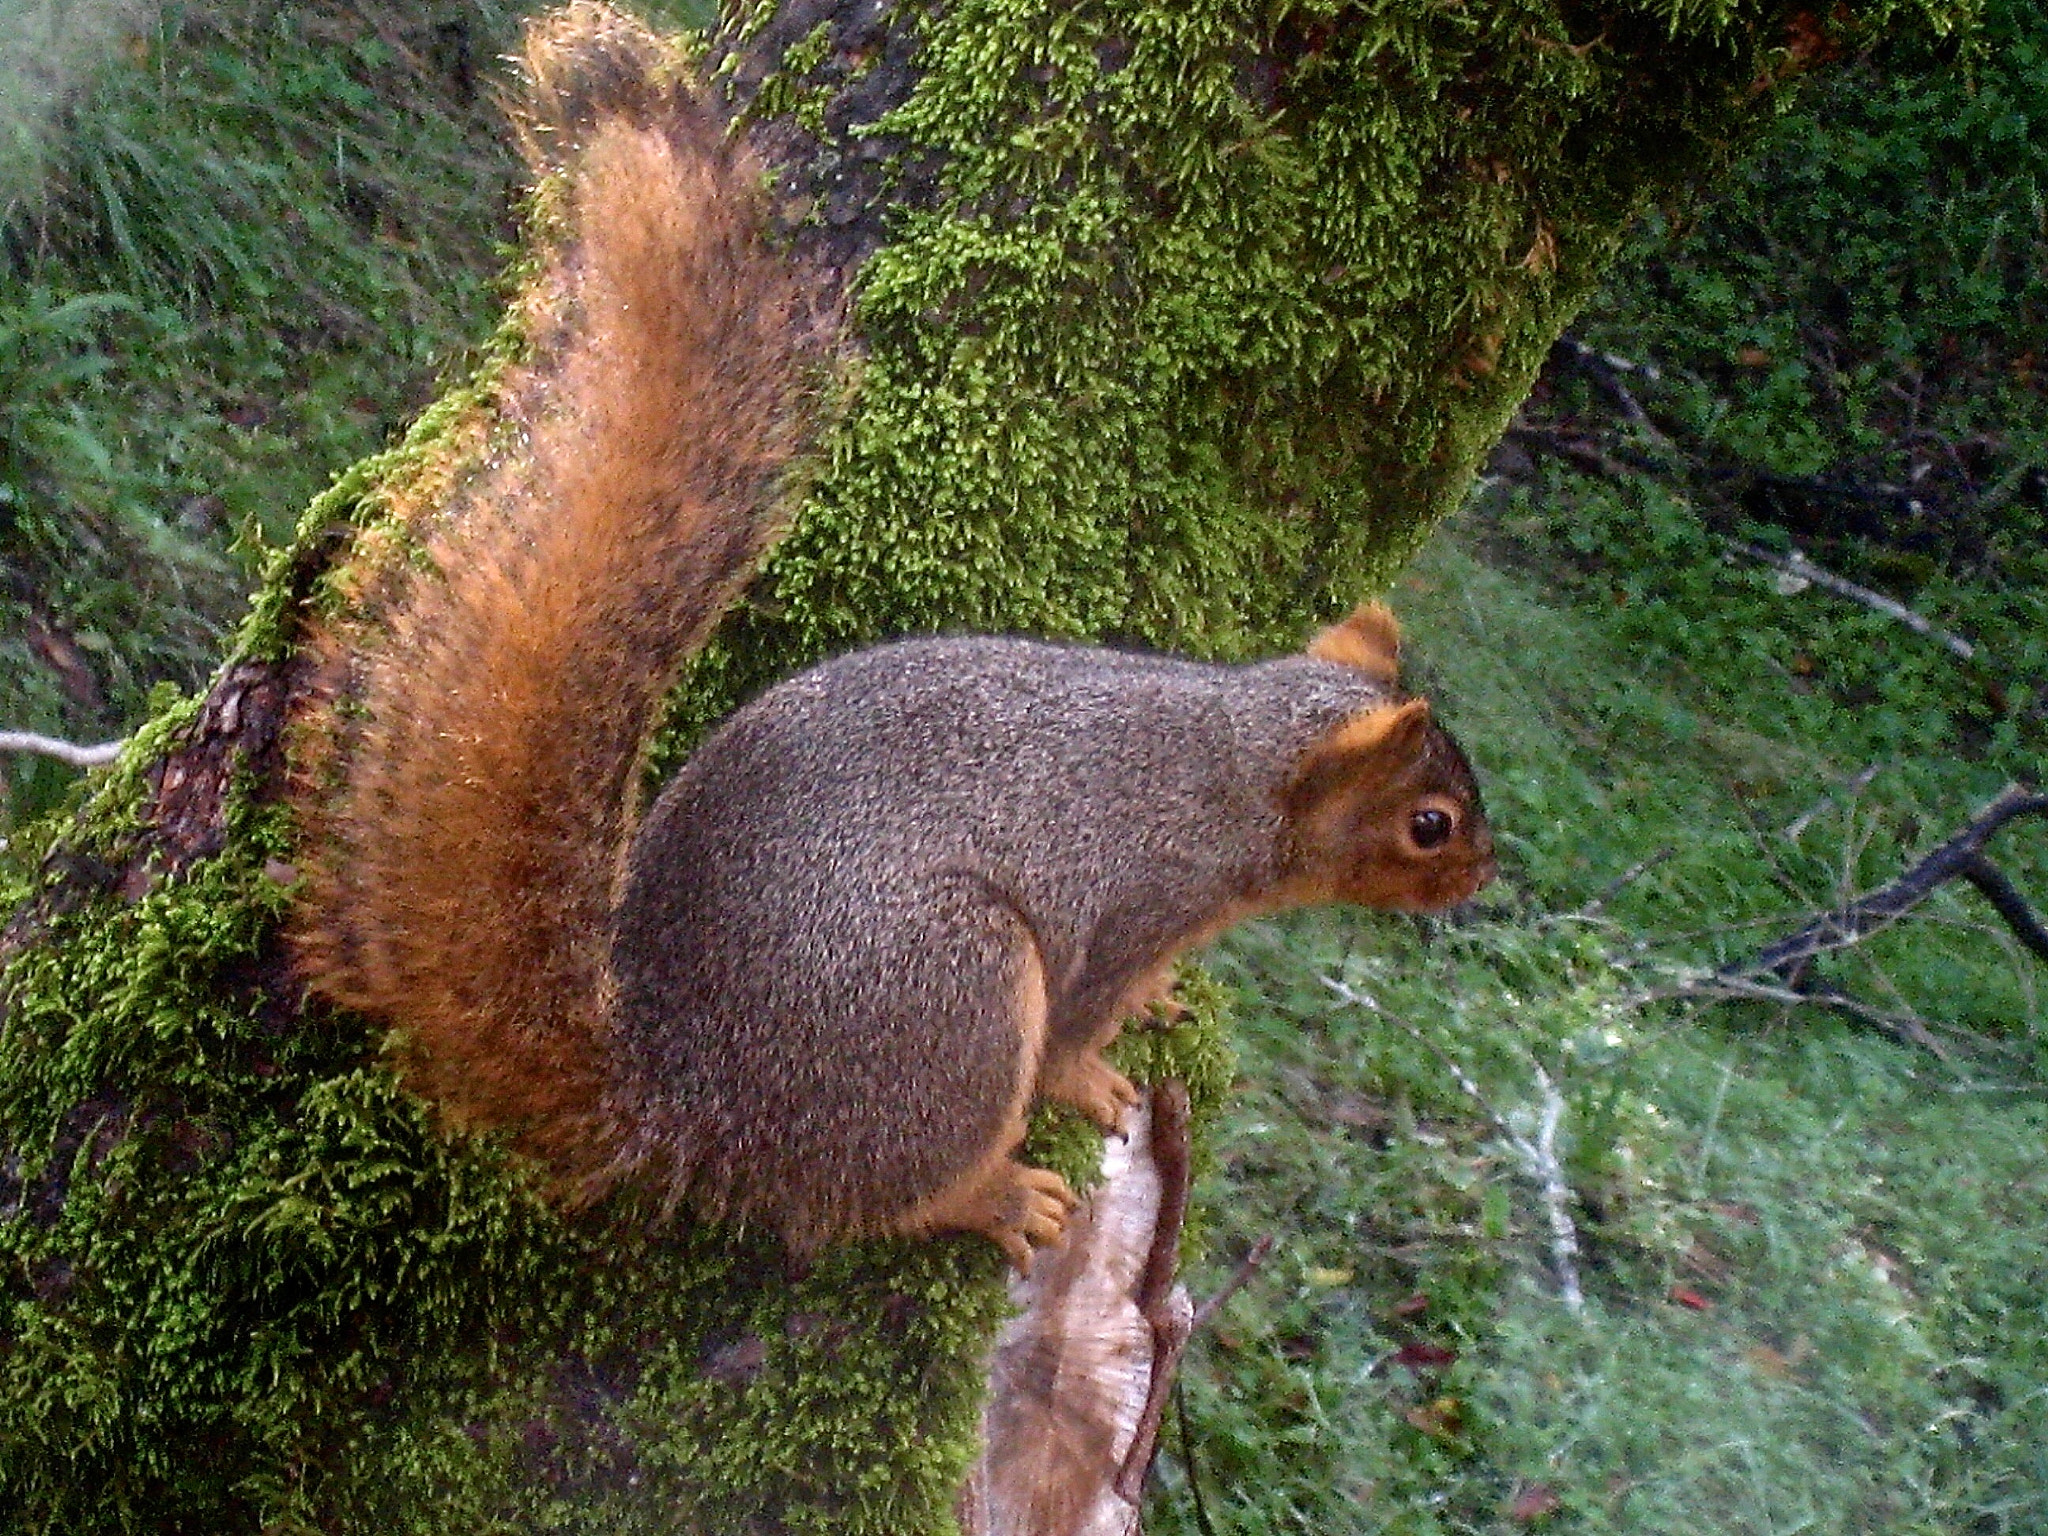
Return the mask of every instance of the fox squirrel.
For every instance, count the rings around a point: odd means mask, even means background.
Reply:
[[[704,1214],[765,1224],[799,1256],[846,1235],[975,1230],[1027,1267],[1033,1245],[1057,1240],[1074,1197],[1060,1178],[1014,1158],[1032,1100],[1058,1099],[1112,1129],[1136,1091],[1100,1054],[1124,1018],[1161,998],[1173,957],[1247,916],[1325,900],[1424,910],[1464,900],[1493,874],[1490,837],[1468,761],[1420,701],[1397,691],[1397,628],[1384,607],[1366,605],[1292,657],[1238,668],[1017,639],[916,638],[840,656],[769,689],[715,731],[633,825],[645,732],[680,659],[699,646],[774,535],[807,372],[825,352],[799,276],[762,238],[758,174],[640,25],[585,0],[529,31],[524,141],[538,172],[568,172],[566,232],[540,279],[541,353],[509,386],[517,445],[460,493],[454,516],[419,519],[435,576],[410,578],[379,616],[380,639],[336,631],[324,645],[339,704],[323,711],[335,769],[306,792],[308,877],[295,922],[296,954],[315,991],[392,1022],[405,1078],[456,1124],[504,1129],[580,1199],[629,1181]]]

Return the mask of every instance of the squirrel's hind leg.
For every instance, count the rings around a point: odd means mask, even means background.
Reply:
[[[920,1236],[949,1231],[976,1232],[1000,1246],[1020,1273],[1029,1273],[1034,1248],[1063,1241],[1068,1214],[1077,1198],[1059,1174],[1022,1164],[1014,1155],[1026,1132],[1025,1116],[1038,1075],[1045,1040],[1047,1001],[1044,969],[1028,938],[1019,953],[1013,1005],[1018,1068],[1000,1131],[971,1165],[891,1223],[898,1234]]]

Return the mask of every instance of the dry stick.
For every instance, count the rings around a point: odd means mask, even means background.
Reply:
[[[1583,1316],[1585,1303],[1578,1267],[1579,1241],[1569,1210],[1572,1193],[1556,1152],[1555,1139],[1564,1106],[1562,1095],[1540,1064],[1533,1064],[1543,1102],[1537,1137],[1533,1141],[1514,1130],[1461,1065],[1410,1020],[1326,974],[1320,979],[1340,997],[1396,1023],[1432,1053],[1509,1144],[1542,1197],[1551,1233],[1551,1252],[1562,1301],[1573,1316]]]
[[[1742,540],[1722,539],[1724,547],[1866,606],[1899,622],[1919,634],[1935,640],[1964,662],[1974,662],[1978,656],[1974,643],[1939,626],[1900,602],[1821,568],[1796,549],[1785,555]]]
[[[1685,979],[1670,987],[1649,989],[1631,999],[1634,1004],[1669,997],[1711,997],[1826,1006],[1880,1028],[1947,1061],[1951,1054],[1917,1016],[1896,1014],[1866,1005],[1835,989],[1801,984],[1806,963],[1820,954],[1850,946],[1898,920],[1941,885],[1957,877],[1968,881],[1982,894],[2027,949],[2048,961],[2048,926],[1983,851],[1988,840],[2014,818],[2048,813],[2048,795],[2016,784],[2009,786],[1959,831],[1892,882],[1834,912],[1825,913],[1747,959],[1731,962],[1708,974]],[[1761,979],[1776,974],[1784,986]]]
[[[1972,880],[2027,946],[2048,958],[2048,935],[2024,900],[1989,863],[1982,850],[1989,838],[2016,817],[2048,813],[2048,794],[2011,784],[1959,831],[1896,880],[1837,911],[1820,915],[1791,935],[1767,947],[1751,958],[1721,967],[1712,978],[1717,982],[1745,979],[1773,971],[1790,978],[1803,962],[1818,954],[1849,946],[1898,919],[1945,881],[1959,877]]]
[[[1152,1150],[1162,1181],[1161,1207],[1150,1252],[1137,1291],[1138,1307],[1154,1332],[1154,1350],[1149,1388],[1124,1461],[1113,1486],[1119,1498],[1136,1507],[1156,1453],[1168,1396],[1177,1390],[1177,1368],[1191,1339],[1256,1272],[1276,1242],[1270,1234],[1259,1239],[1222,1287],[1198,1307],[1191,1304],[1185,1290],[1172,1282],[1191,1180],[1191,1144],[1188,1124],[1189,1104],[1185,1085],[1170,1078],[1154,1088]],[[1191,1483],[1197,1477],[1191,1462],[1188,1468]]]
[[[0,731],[0,751],[31,753],[50,757],[74,767],[84,768],[102,765],[113,761],[125,744],[125,739],[86,746],[30,732]]]
[[[1169,1389],[1178,1417],[1182,1443],[1182,1460],[1202,1531],[1212,1532],[1201,1488],[1201,1475],[1190,1438],[1182,1385],[1177,1369],[1179,1358],[1194,1337],[1256,1273],[1277,1243],[1274,1234],[1267,1234],[1258,1239],[1230,1276],[1208,1299],[1194,1307],[1177,1333],[1163,1332],[1155,1321],[1155,1333],[1172,1345],[1173,1356],[1162,1369],[1155,1355],[1153,1386],[1139,1423],[1139,1428],[1116,1484],[1118,1494],[1135,1507],[1156,1454]],[[1176,1292],[1181,1308],[1186,1304],[1185,1291]]]

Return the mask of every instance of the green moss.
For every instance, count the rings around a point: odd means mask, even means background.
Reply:
[[[749,112],[823,132],[831,165],[879,154],[902,185],[916,188],[855,280],[853,323],[865,349],[856,402],[828,443],[813,493],[730,644],[705,659],[679,720],[683,739],[768,679],[827,652],[895,633],[955,628],[1101,637],[1236,658],[1296,643],[1308,619],[1379,587],[1465,494],[1476,466],[1640,211],[1729,161],[1803,68],[1792,7],[1748,0],[1361,6],[1330,0],[1272,8],[1221,0],[1072,4],[1043,0],[975,0],[894,19],[917,30],[914,89],[874,90],[872,49],[857,36],[828,51],[821,22],[767,60]],[[1829,24],[1854,39],[1903,14],[1945,26],[1970,8],[1934,4],[1839,7]],[[742,37],[798,29],[819,7],[746,6]],[[845,213],[828,178],[812,215],[821,229]]]

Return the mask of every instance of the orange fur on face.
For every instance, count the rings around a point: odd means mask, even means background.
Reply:
[[[1461,752],[1432,720],[1425,699],[1368,708],[1341,723],[1306,753],[1286,797],[1301,870],[1303,899],[1345,901],[1388,910],[1431,910],[1466,900],[1496,872],[1491,837]],[[1442,839],[1427,846],[1416,836],[1417,817],[1446,817]]]
[[[1333,792],[1344,782],[1359,782],[1413,760],[1431,724],[1429,704],[1425,699],[1412,699],[1402,703],[1373,707],[1352,716],[1316,743],[1302,759],[1289,792],[1290,803],[1304,809]]]

